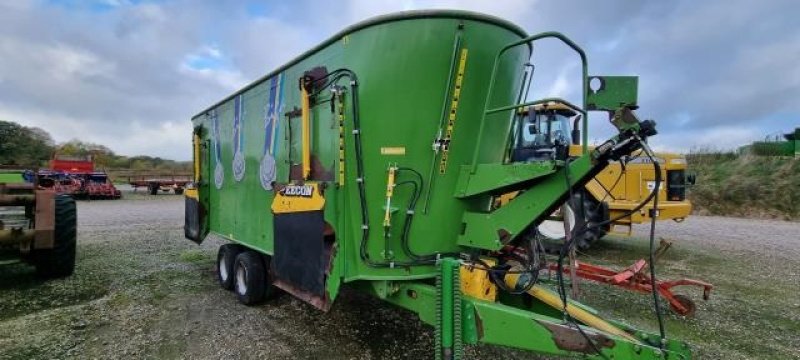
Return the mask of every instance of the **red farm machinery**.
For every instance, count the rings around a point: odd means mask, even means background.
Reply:
[[[37,178],[39,186],[53,189],[56,193],[70,195],[78,199],[121,199],[121,191],[116,188],[105,171],[97,171],[91,156],[66,156],[56,154],[51,161],[49,169],[42,169],[37,172]]]

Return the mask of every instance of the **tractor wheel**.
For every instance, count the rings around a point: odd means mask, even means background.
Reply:
[[[77,235],[76,228],[77,212],[74,199],[68,195],[57,195],[55,198],[55,213],[54,246],[52,249],[43,249],[34,251],[33,257],[37,272],[40,277],[47,278],[59,278],[71,275],[74,271],[76,255],[76,239]]]
[[[241,246],[234,244],[224,244],[219,249],[217,259],[217,278],[221,287],[227,290],[232,290],[234,286],[234,264],[237,256],[244,250]]]
[[[238,299],[242,304],[249,305],[254,305],[259,303],[264,300],[267,283],[267,272],[262,257],[258,254],[250,250],[240,253],[236,258],[234,269],[234,290]]]
[[[608,220],[609,216],[607,204],[599,202],[595,199],[587,192],[573,194],[572,200],[567,208],[572,227],[578,227],[578,229],[587,229],[581,232],[575,240],[576,250],[584,251],[590,248],[592,244],[607,234],[611,225],[597,226],[594,225],[602,222]],[[548,253],[559,253],[563,244],[564,238],[563,221],[553,220],[546,220],[537,229],[536,233],[542,241],[542,245]]]

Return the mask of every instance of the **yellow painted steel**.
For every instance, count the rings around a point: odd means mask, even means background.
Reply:
[[[310,111],[309,96],[305,87],[301,87],[301,98],[302,126],[301,134],[302,140],[302,176],[304,180],[308,179],[311,170],[310,163]]]
[[[201,140],[198,134],[194,134],[193,138],[194,166],[194,181],[199,183],[200,179],[200,164],[201,160],[200,157],[201,155],[200,150],[200,146]]]
[[[450,112],[448,116],[448,121],[443,142],[442,153],[439,170],[440,174],[444,174],[446,172],[450,142],[452,138],[462,87],[465,72],[468,53],[468,49],[465,48],[461,50],[457,74],[450,107]]]
[[[623,215],[646,199],[650,194],[655,178],[655,168],[648,158],[643,155],[634,154],[635,160],[627,163],[624,170],[619,162],[612,162],[594,178],[586,184],[586,188],[595,199],[602,200],[608,203],[610,218],[617,218]],[[668,199],[667,194],[667,186],[666,181],[668,171],[681,170],[686,170],[687,165],[684,157],[680,154],[656,153],[656,157],[662,167],[662,177],[663,181],[659,193],[659,206],[656,214],[657,220],[681,220],[690,215],[692,207],[690,200]],[[637,224],[649,221],[653,203],[649,203],[640,211],[618,221],[615,225],[624,225]]]
[[[320,190],[319,183],[311,182],[306,182],[302,184],[293,184],[287,185],[277,191],[272,203],[271,208],[272,212],[276,214],[304,212],[322,210],[325,204],[325,200]]]
[[[406,148],[404,147],[381,147],[380,151],[382,155],[405,155],[406,153]]]
[[[396,173],[397,167],[391,165],[388,170],[388,174],[386,192],[386,199],[384,219],[383,224],[384,228],[389,228],[391,225],[391,201],[395,184]]]
[[[343,94],[339,94],[337,97],[337,103],[338,111],[337,111],[339,138],[339,151],[338,182],[339,186],[343,186],[345,182],[345,145],[344,140],[345,122],[344,103],[342,98]]]
[[[574,319],[586,325],[601,331],[624,338],[635,343],[641,343],[637,338],[630,334],[586,310],[579,307],[575,306],[568,301],[566,308],[567,313]],[[560,297],[555,293],[538,285],[534,285],[528,292],[530,295],[548,305],[559,310],[563,309],[563,304]],[[508,273],[504,278],[506,285],[511,288],[515,288],[519,279],[519,274],[514,274]]]
[[[191,198],[197,200],[199,199],[199,194],[197,189],[186,189],[184,192],[184,196],[188,198]]]
[[[496,286],[491,280],[487,271],[480,267],[471,266],[463,263],[460,268],[460,283],[463,294],[478,299],[492,302],[496,301],[497,295],[497,290]],[[481,259],[489,266],[493,266],[496,261],[489,259]]]

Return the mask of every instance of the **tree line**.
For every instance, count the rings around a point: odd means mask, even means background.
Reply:
[[[0,165],[11,165],[29,167],[47,167],[53,155],[79,157],[92,156],[96,169],[124,169],[147,170],[186,171],[191,171],[191,163],[141,155],[130,157],[116,154],[106,146],[83,141],[76,139],[61,143],[56,143],[48,132],[38,127],[27,127],[13,122],[0,120]]]

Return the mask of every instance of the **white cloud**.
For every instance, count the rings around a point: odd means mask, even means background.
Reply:
[[[31,49],[42,62],[39,68],[43,69],[53,77],[62,81],[67,80],[79,81],[86,78],[99,76],[109,78],[113,78],[116,65],[112,62],[100,58],[95,54],[89,51],[73,47],[63,44],[58,44],[54,46]]]
[[[179,65],[179,72],[193,78],[201,80],[208,83],[211,83],[217,87],[230,92],[233,92],[246,85],[250,80],[245,78],[241,72],[221,69],[199,68],[193,67],[184,62]]]

